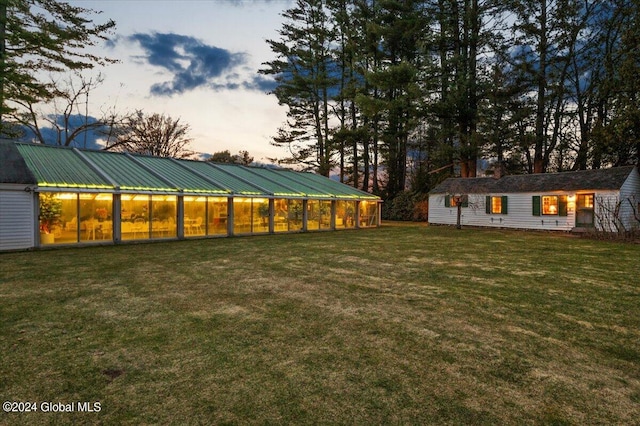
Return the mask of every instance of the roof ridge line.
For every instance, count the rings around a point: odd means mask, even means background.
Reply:
[[[103,170],[96,164],[91,160],[79,149],[75,147],[71,147],[72,151],[96,173],[102,178],[111,184],[114,188],[114,190],[119,191],[121,187],[117,183],[108,173]]]
[[[297,172],[292,170],[286,169],[267,169],[265,168],[268,172],[281,175],[281,177],[289,181],[294,182],[299,185],[301,185],[311,190],[318,192],[323,191],[320,189],[304,182],[295,181],[281,171],[299,173],[301,174],[305,172]],[[336,195],[330,193],[325,194],[321,194],[327,196],[330,198],[337,198]]]
[[[124,152],[123,155],[131,160],[136,164],[166,184],[171,186],[173,190],[177,190],[179,192],[183,192],[183,188],[171,181],[143,163],[134,157],[134,156],[127,152]]]
[[[180,160],[173,158],[168,158],[175,164],[176,164],[184,170],[197,176],[217,187],[221,190],[230,195],[232,192],[229,188],[224,188],[221,184],[202,173],[196,170],[194,170],[181,162],[184,160]],[[193,160],[188,160],[191,161]]]
[[[254,175],[264,179],[276,185],[280,185],[288,189],[294,193],[301,194],[308,197],[310,195],[306,193],[302,193],[291,187],[285,184],[283,184],[272,179],[266,176],[264,176],[256,172],[253,167],[249,167],[242,165],[238,165],[242,168]],[[267,170],[266,167],[265,170]]]
[[[258,185],[247,180],[220,167],[216,164],[209,162],[205,161],[204,163],[223,173],[233,177],[263,192],[272,196],[276,195],[272,192],[267,190]]]

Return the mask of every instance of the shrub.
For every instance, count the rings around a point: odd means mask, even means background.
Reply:
[[[428,210],[429,202],[427,194],[421,194],[416,197],[416,200],[413,211],[413,221],[421,221],[425,222],[428,221]]]
[[[394,198],[388,201],[383,204],[382,216],[383,220],[410,221],[427,221],[428,205],[428,199],[426,194],[416,193],[409,191],[403,191]]]

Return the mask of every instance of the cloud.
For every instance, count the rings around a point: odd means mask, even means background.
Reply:
[[[262,75],[257,75],[250,81],[245,82],[244,87],[251,90],[256,90],[268,93],[272,92],[276,89],[277,85],[276,81],[272,79],[263,77]]]
[[[126,38],[127,41],[138,44],[144,51],[144,55],[135,59],[163,69],[172,76],[170,80],[154,84],[150,88],[151,94],[159,96],[169,96],[180,94],[200,88],[204,88],[215,91],[226,90],[235,90],[241,88],[252,90],[270,90],[274,83],[258,75],[251,76],[244,80],[238,70],[243,68],[247,61],[248,57],[247,53],[234,52],[218,47],[206,44],[197,38],[171,33],[159,33],[155,32],[150,34],[136,33]]]

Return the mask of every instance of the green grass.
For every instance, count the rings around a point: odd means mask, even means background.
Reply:
[[[638,424],[640,410],[640,245],[588,240],[556,234],[401,225],[369,230],[188,241],[0,254],[0,397],[1,401],[101,402],[100,413],[0,413],[1,424],[248,424]]]

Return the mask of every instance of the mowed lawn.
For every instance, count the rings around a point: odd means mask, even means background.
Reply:
[[[61,403],[100,402],[100,413],[0,413],[1,424],[414,424],[639,424],[640,413],[640,245],[590,240],[563,235],[516,231],[461,229],[412,224],[383,226],[379,229],[81,248],[0,254],[0,400]]]

